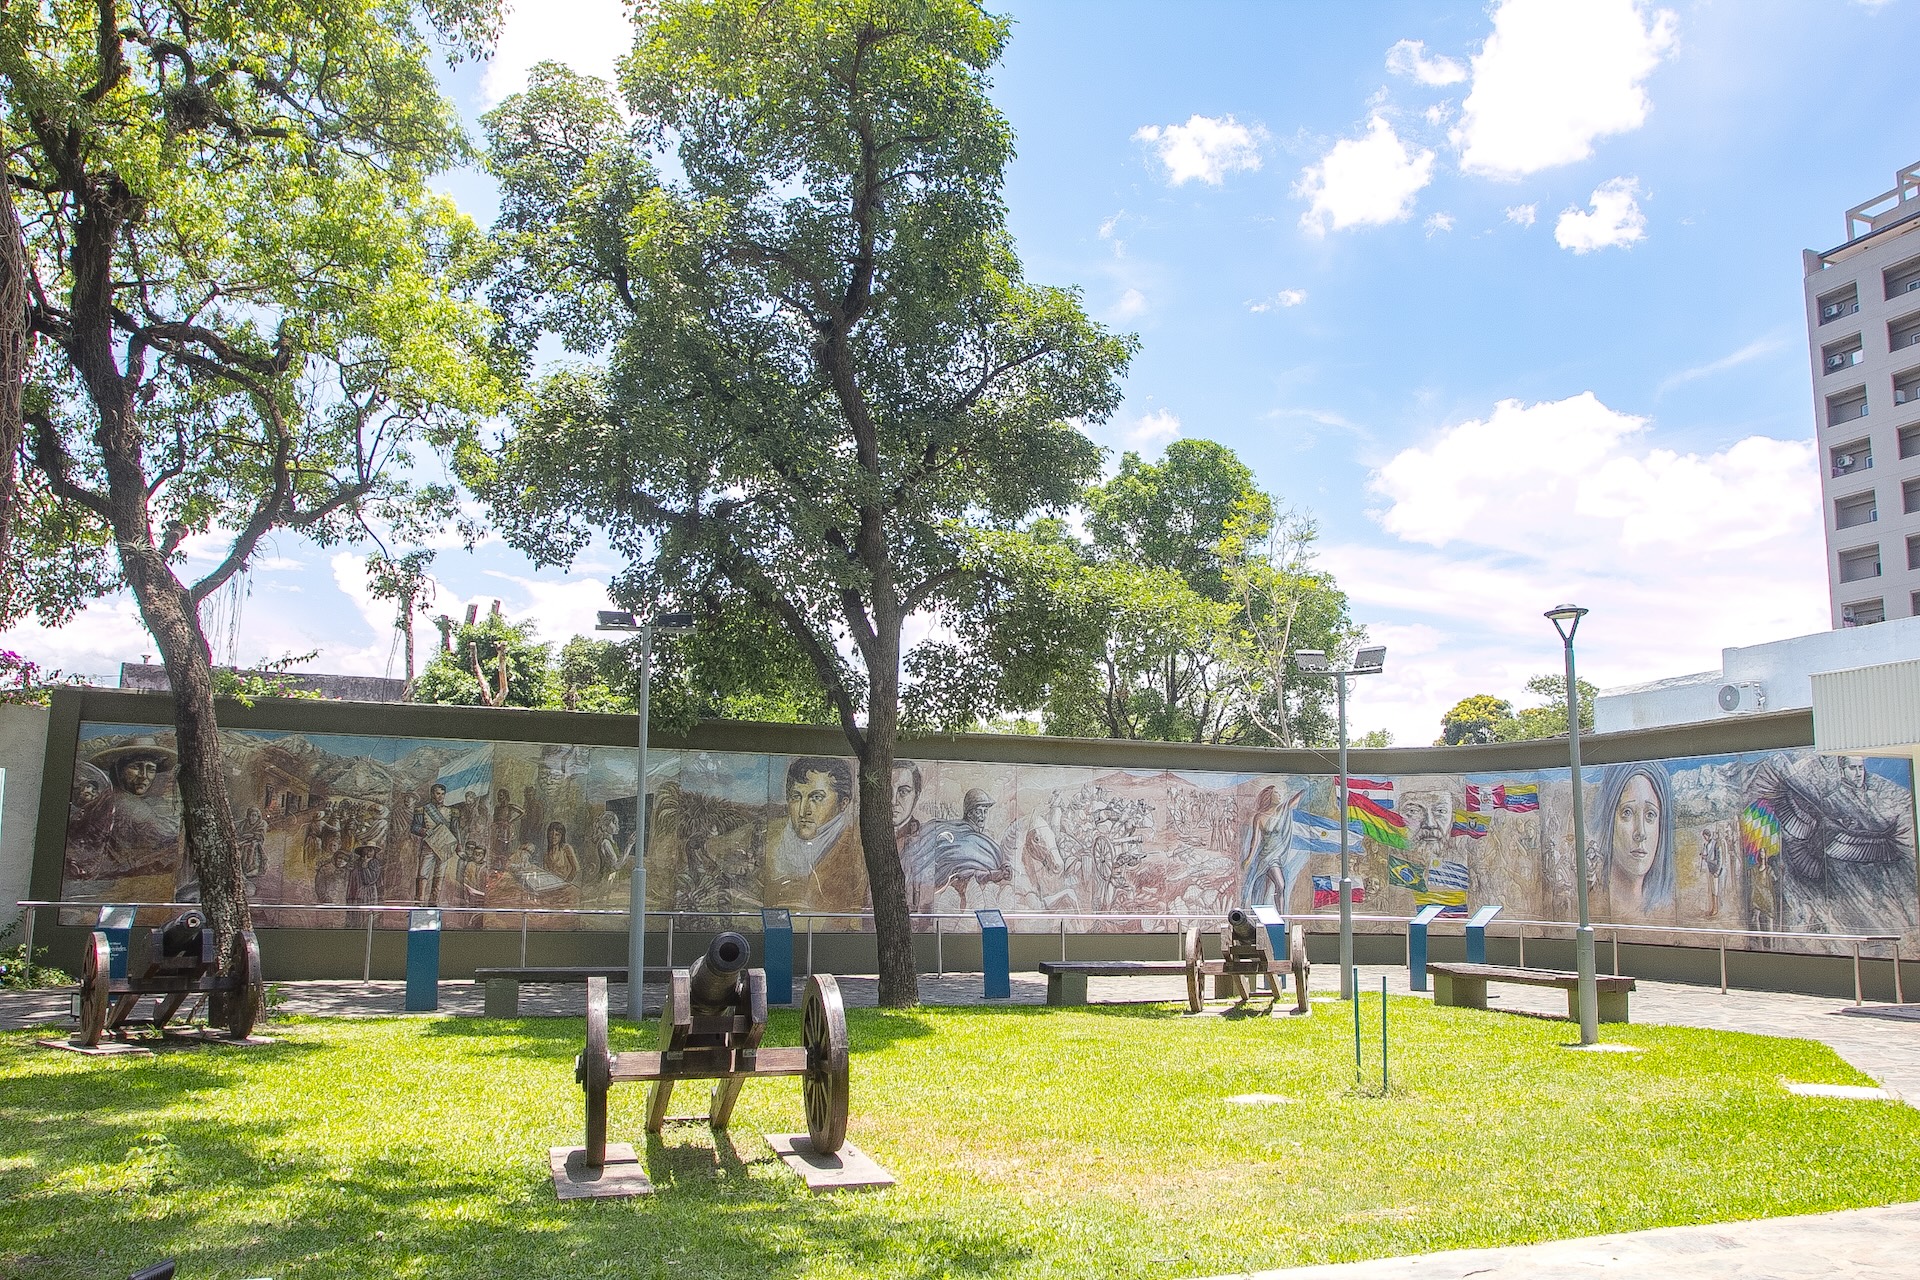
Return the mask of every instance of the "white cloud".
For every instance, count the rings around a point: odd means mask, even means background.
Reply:
[[[1381,225],[1409,217],[1418,192],[1431,182],[1435,156],[1431,150],[1413,151],[1398,137],[1389,121],[1378,115],[1371,118],[1365,138],[1340,140],[1318,163],[1305,170],[1293,193],[1310,201],[1311,208],[1301,217],[1301,227],[1316,235],[1357,225]]]
[[[1369,727],[1384,720],[1405,742],[1431,741],[1442,713],[1460,698],[1483,691],[1522,700],[1527,676],[1560,669],[1560,644],[1539,613],[1564,598],[1593,609],[1581,632],[1583,675],[1604,687],[1711,668],[1722,646],[1756,643],[1826,628],[1827,602],[1817,464],[1812,443],[1750,436],[1706,456],[1659,447],[1647,418],[1615,411],[1587,393],[1554,402],[1501,401],[1486,417],[1451,426],[1420,446],[1403,450],[1375,473],[1370,488],[1385,504],[1373,516],[1402,543],[1385,555],[1379,546],[1328,546],[1322,556],[1352,599],[1358,620],[1386,615],[1419,624],[1371,628],[1393,651],[1385,674],[1369,683],[1356,722]]]
[[[1441,55],[1428,56],[1423,41],[1403,39],[1390,48],[1386,57],[1386,67],[1391,73],[1409,76],[1424,85],[1441,86],[1462,82],[1468,77],[1467,69],[1455,59]]]
[[[1230,115],[1219,119],[1195,114],[1183,125],[1146,125],[1135,132],[1134,139],[1149,144],[1167,171],[1168,183],[1176,186],[1195,179],[1218,186],[1229,172],[1260,169],[1262,162],[1259,149],[1267,134],[1260,126],[1242,126]]]
[[[147,631],[131,596],[125,592],[92,603],[60,628],[45,628],[30,618],[0,632],[0,649],[12,650],[41,667],[43,676],[57,670],[67,676],[82,676],[92,683],[117,687],[121,662],[141,662],[143,655],[158,655],[157,646]]]
[[[1124,440],[1129,448],[1157,448],[1181,435],[1181,423],[1178,417],[1169,410],[1160,409],[1139,419],[1126,430]]]
[[[1537,204],[1530,203],[1522,205],[1510,206],[1504,210],[1506,220],[1524,227],[1530,227],[1535,224],[1537,217]]]
[[[531,0],[509,6],[494,54],[482,79],[482,96],[489,107],[525,87],[531,68],[540,61],[559,61],[582,73],[613,80],[616,61],[632,47],[633,31],[621,0]]]
[[[1127,288],[1119,300],[1107,313],[1107,318],[1112,321],[1122,321],[1134,318],[1146,312],[1149,308],[1149,302],[1145,295],[1137,288]]]
[[[1787,348],[1789,341],[1777,334],[1753,341],[1725,356],[1701,365],[1679,371],[1662,381],[1657,389],[1661,393],[1688,382],[1712,376],[1766,357]]]
[[[1429,126],[1438,127],[1446,121],[1452,113],[1451,102],[1441,102],[1428,107],[1423,113],[1423,117]]]
[[[1304,289],[1291,288],[1280,291],[1268,298],[1247,302],[1248,309],[1256,314],[1263,313],[1276,309],[1289,308],[1300,305],[1307,300],[1307,293]]]
[[[1555,239],[1560,246],[1582,255],[1605,247],[1624,247],[1645,238],[1646,218],[1637,205],[1638,181],[1631,178],[1616,178],[1603,183],[1591,195],[1589,213],[1572,207],[1562,212],[1555,226]]]
[[[538,638],[560,645],[577,635],[593,636],[598,611],[611,607],[607,584],[598,578],[588,577],[552,581],[522,577],[499,571],[488,571],[488,575],[511,583],[519,588],[525,604],[507,610],[510,620],[532,620]]]
[[[1493,32],[1473,61],[1473,82],[1454,141],[1460,147],[1463,170],[1501,178],[1514,178],[1591,157],[1596,139],[1637,129],[1644,123],[1650,105],[1643,84],[1674,45],[1675,15],[1667,9],[1649,13],[1641,0],[1501,0],[1493,18]]]
[[[1429,237],[1437,233],[1451,232],[1456,224],[1453,215],[1443,212],[1436,212],[1425,221],[1424,226]]]

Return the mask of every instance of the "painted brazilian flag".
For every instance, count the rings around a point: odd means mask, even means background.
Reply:
[[[1347,817],[1349,824],[1364,836],[1383,846],[1404,850],[1407,846],[1407,832],[1404,819],[1391,808],[1364,794],[1349,791]]]
[[[1426,886],[1424,867],[1403,858],[1389,854],[1388,859],[1388,876],[1398,886],[1420,892],[1424,891]]]

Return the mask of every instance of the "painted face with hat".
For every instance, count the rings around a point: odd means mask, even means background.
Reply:
[[[143,735],[128,742],[95,754],[90,762],[110,775],[117,788],[131,795],[143,797],[148,795],[159,775],[172,770],[176,760],[175,752],[160,744],[153,735]]]

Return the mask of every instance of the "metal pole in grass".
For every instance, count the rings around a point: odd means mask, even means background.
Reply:
[[[1576,936],[1577,999],[1581,1045],[1597,1044],[1597,993],[1594,932],[1589,913],[1588,876],[1584,822],[1583,773],[1580,754],[1580,704],[1575,670],[1574,639],[1579,623],[1589,610],[1574,604],[1560,604],[1545,613],[1563,640],[1569,731],[1571,812],[1573,833],[1572,868],[1576,890],[1578,921]]]
[[[1355,1071],[1356,1089],[1360,1088],[1362,1077],[1361,1021],[1360,1003],[1357,985],[1357,968],[1345,974],[1349,980],[1348,990],[1352,992],[1352,998],[1354,1029]]]
[[[1381,976],[1381,996],[1382,1004],[1381,1013],[1382,1035],[1382,1090],[1383,1096],[1388,1090],[1388,1031],[1387,986],[1386,975]]]

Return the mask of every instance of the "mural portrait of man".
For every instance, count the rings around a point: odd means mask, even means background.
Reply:
[[[418,867],[416,874],[415,901],[422,904],[437,903],[442,872],[452,869],[459,849],[459,841],[453,812],[446,802],[447,788],[436,781],[430,789],[428,799],[415,810],[412,826],[417,845]]]
[[[174,869],[179,859],[180,823],[170,796],[164,793],[163,776],[171,772],[177,759],[174,752],[151,735],[144,735],[94,754],[89,762],[108,776],[112,789],[106,798],[103,847],[113,875],[137,875]]]
[[[785,773],[785,822],[767,839],[768,903],[833,911],[859,911],[867,904],[867,881],[858,830],[851,768],[838,758],[805,756],[792,759]]]

